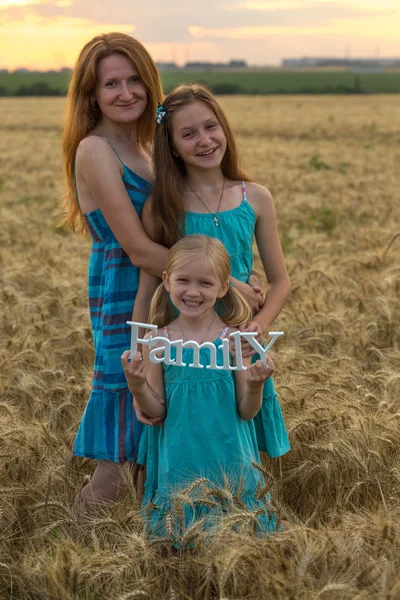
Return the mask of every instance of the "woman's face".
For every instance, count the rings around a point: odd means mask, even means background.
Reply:
[[[94,94],[91,101],[96,100],[103,115],[110,120],[119,123],[130,123],[139,119],[146,109],[147,101],[147,91],[138,74],[137,70],[125,56],[118,54],[114,54],[99,61],[97,76],[97,82]]]
[[[172,136],[174,148],[187,167],[201,168],[206,169],[212,169],[220,166],[226,150],[227,145],[225,136],[222,128],[214,112],[208,105],[201,101],[195,100],[181,108],[174,113],[172,120]]]

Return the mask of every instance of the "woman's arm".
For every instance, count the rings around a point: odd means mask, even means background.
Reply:
[[[144,269],[155,275],[160,275],[166,262],[167,250],[162,246],[149,239],[143,228],[139,217],[130,200],[121,177],[121,167],[108,143],[100,138],[92,136],[82,140],[77,150],[76,161],[77,172],[84,183],[96,204],[101,210],[114,235],[134,265]]]
[[[138,291],[135,300],[134,308],[132,316],[132,321],[138,322],[147,323],[148,315],[151,301],[155,292],[161,281],[162,270],[157,276],[141,268]],[[151,241],[155,238],[154,221],[152,217],[151,202],[151,196],[145,203],[142,212],[142,223],[144,231]],[[144,330],[140,330],[139,335],[144,335]]]

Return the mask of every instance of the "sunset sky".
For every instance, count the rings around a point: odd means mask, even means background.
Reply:
[[[189,60],[227,61],[232,58],[243,58],[251,64],[264,64],[279,65],[282,58],[309,56],[391,57],[400,56],[400,0],[204,0],[193,2],[187,0],[0,0],[0,68],[58,69],[63,66],[72,66],[81,47],[95,34],[113,31],[120,31],[133,35],[143,42],[156,60],[183,63]]]

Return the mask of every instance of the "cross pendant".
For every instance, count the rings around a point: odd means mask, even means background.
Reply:
[[[215,215],[213,219],[216,227],[217,226],[219,225],[219,220]]]

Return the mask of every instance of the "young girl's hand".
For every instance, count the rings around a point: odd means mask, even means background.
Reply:
[[[146,383],[147,373],[147,368],[143,361],[141,353],[137,352],[131,361],[129,361],[129,349],[122,354],[121,359],[122,364],[126,379],[127,379],[129,389],[133,394],[144,387]]]
[[[272,358],[268,356],[266,365],[263,364],[261,360],[258,360],[254,363],[249,366],[247,370],[247,385],[250,386],[259,384],[261,385],[274,374],[275,368]]]

